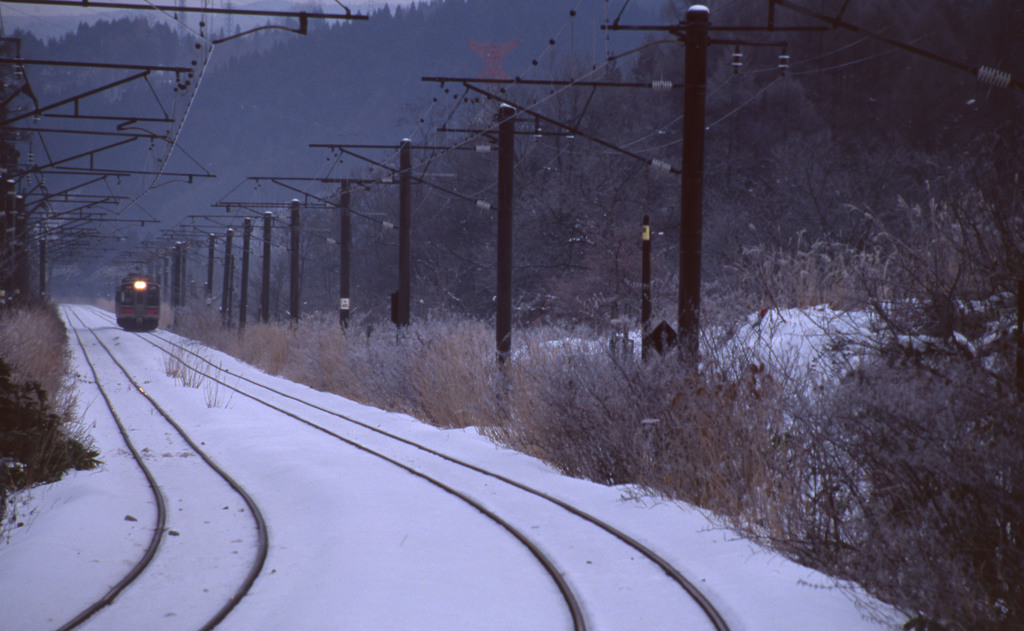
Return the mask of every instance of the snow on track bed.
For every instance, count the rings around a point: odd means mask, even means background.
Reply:
[[[210,408],[203,387],[183,387],[166,378],[164,355],[135,335],[115,331],[118,356],[130,357],[131,372],[217,461],[251,492],[268,520],[272,544],[267,561],[251,591],[217,630],[299,630],[568,629],[571,624],[565,605],[537,560],[518,542],[471,507],[412,476],[219,385]],[[244,375],[300,399],[530,486],[595,515],[656,552],[700,588],[719,609],[732,631],[895,631],[906,618],[853,586],[845,585],[735,536],[700,508],[646,496],[631,486],[606,486],[564,476],[538,460],[494,444],[474,428],[444,430],[267,375],[228,356],[162,331],[158,336],[187,345],[240,377],[223,379],[232,384]],[[79,411],[102,452],[102,469],[71,473],[63,480],[19,495],[18,521],[0,542],[0,628],[51,631],[103,591],[94,585],[115,571],[111,584],[141,555],[152,520],[152,496],[91,383],[79,378]],[[678,607],[685,598],[666,578],[651,585],[632,574],[615,575],[640,565],[634,558],[622,564],[595,542],[597,530],[548,506],[499,481],[479,482],[476,472],[452,473],[434,456],[413,448],[383,448],[393,441],[330,415],[306,409],[303,414],[339,434],[358,437],[412,465],[438,474],[503,515],[542,544],[580,594],[590,628],[691,628],[691,619]],[[664,591],[672,593],[638,618],[636,602],[613,591]],[[160,588],[187,603],[190,582],[165,582]],[[96,309],[72,307],[90,322],[105,317]],[[134,523],[122,521],[127,507],[140,507]],[[73,363],[81,375],[89,373],[76,349]],[[192,581],[207,581],[208,568],[197,567]],[[607,604],[591,598],[606,589]],[[143,623],[114,628],[146,628]]]
[[[423,582],[432,582],[443,588],[449,588],[450,557],[460,557],[463,564],[469,563],[486,570],[486,574],[494,575],[492,564],[505,564],[512,560],[530,569],[519,572],[532,585],[550,584],[549,588],[534,595],[546,605],[539,610],[552,612],[551,596],[561,593],[565,603],[552,621],[550,612],[536,623],[582,631],[587,628],[577,600],[559,570],[525,534],[472,498],[417,470],[342,438],[346,446],[357,448],[356,454],[343,446],[340,455],[363,476],[370,478],[388,476],[394,478],[389,487],[396,489],[391,498],[358,498],[350,493],[353,487],[358,492],[358,479],[346,478],[346,489],[339,489],[334,492],[361,506],[356,526],[352,530],[330,528],[331,524],[313,523],[324,543],[335,540],[335,535],[342,534],[335,549],[350,552],[343,558],[339,558],[339,567],[353,571],[370,571],[380,560],[371,553],[351,554],[352,550],[373,550],[378,535],[399,523],[404,529],[417,521],[412,511],[395,510],[403,504],[395,499],[403,494],[424,495],[436,494],[430,501],[434,506],[452,513],[459,521],[486,518],[513,535],[529,551],[493,549],[460,539],[457,530],[437,531],[436,526],[424,525],[415,535],[431,549],[434,568],[427,576],[394,576],[372,588],[376,590],[395,591],[395,602],[402,602],[402,583],[412,581],[418,590]],[[477,619],[460,626],[476,628],[506,628],[510,611],[504,601],[509,601],[506,585],[492,595],[493,600],[501,603],[490,620]],[[351,598],[333,614],[346,620],[364,620],[367,612],[361,611],[360,598]],[[323,441],[324,435],[297,424],[286,416],[284,420],[292,432],[296,430],[319,442]],[[227,620],[224,625],[252,629],[255,625],[266,626],[267,621],[238,623],[245,615]],[[298,571],[315,572],[319,570],[315,560],[307,559],[307,564],[297,566]],[[448,627],[448,618],[459,618],[458,612],[449,612],[437,620],[444,629]],[[374,622],[373,627],[394,628],[390,622]],[[161,386],[152,382],[147,389],[157,393]],[[436,497],[437,488],[454,497]],[[466,592],[474,593],[476,585],[466,583]],[[338,441],[332,439],[331,450],[338,451]],[[239,442],[225,436],[219,443]],[[279,472],[281,482],[288,478],[288,472]],[[530,555],[540,561],[545,570],[540,569]],[[518,607],[528,607],[537,603],[523,602]],[[403,545],[411,536],[405,533],[402,540]],[[462,506],[452,498],[456,498],[469,506]],[[281,413],[274,409],[270,416],[277,416]],[[379,618],[380,613],[376,611],[370,618]],[[543,570],[548,573],[547,582],[543,578]],[[424,487],[422,480],[434,486]],[[271,561],[280,560],[275,553]],[[268,465],[274,467],[274,462],[268,459]],[[368,528],[366,522],[377,522]],[[524,589],[527,594],[537,590]],[[419,479],[409,479],[409,473]],[[349,629],[347,622],[341,625]]]
[[[660,628],[658,621],[672,621],[666,628],[712,629],[726,631],[729,627],[709,599],[667,561],[631,537],[571,504],[481,467],[472,465],[317,405],[292,397],[257,381],[237,375],[217,365],[165,335],[148,334],[140,336],[169,355],[191,355],[190,367],[207,378],[338,439],[372,446],[372,450],[384,450],[433,478],[466,490],[467,494],[485,501],[489,511],[506,516],[554,557],[577,593],[583,595],[587,629]],[[509,487],[498,494],[492,488],[495,484]],[[516,519],[520,515],[530,515],[529,520]]]
[[[76,314],[79,325],[67,318],[87,364],[132,454],[140,457],[139,466],[146,475],[159,504],[151,542],[141,560],[111,590],[61,627],[65,629],[160,628],[214,628],[244,596],[263,564],[267,551],[266,527],[258,508],[246,492],[208,457],[166,412],[135,382],[111,350],[123,332],[89,328]],[[168,582],[186,585],[185,595],[162,588]],[[119,370],[123,377],[101,384],[96,374],[115,375]],[[198,581],[194,575],[199,567],[210,569]],[[138,519],[128,512],[123,520],[133,522]],[[94,341],[83,337],[83,329],[88,329]],[[149,403],[140,405],[140,397]]]

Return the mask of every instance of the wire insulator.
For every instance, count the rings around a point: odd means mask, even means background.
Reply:
[[[784,52],[778,56],[778,66],[777,66],[780,71],[781,75],[785,75],[786,71],[790,66],[790,55]]]
[[[980,66],[977,71],[977,76],[979,80],[1001,88],[1009,87],[1012,78],[1010,74],[991,67],[984,66]]]
[[[738,74],[739,70],[743,64],[743,54],[737,46],[732,55],[732,60],[731,65],[733,69],[733,74]]]
[[[656,80],[651,82],[651,88],[656,91],[667,90],[671,90],[673,87],[673,82],[668,80]]]
[[[481,153],[490,152],[492,149],[489,144],[477,144],[475,147],[475,151]]]
[[[650,164],[652,168],[658,171],[667,172],[671,172],[672,166],[667,162],[662,160],[656,159],[652,159]]]
[[[488,202],[481,200],[476,200],[476,206],[482,210],[489,211],[492,209],[492,205]]]
[[[384,229],[394,229],[396,228],[395,224],[385,221],[381,222],[381,224]]]

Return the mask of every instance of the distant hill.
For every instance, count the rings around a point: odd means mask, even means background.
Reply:
[[[368,21],[329,23],[312,20],[306,37],[271,29],[215,46],[193,102],[157,91],[161,104],[153,96],[168,75],[153,75],[150,85],[140,82],[83,101],[84,110],[154,115],[162,108],[177,115],[190,105],[181,136],[171,171],[210,170],[217,178],[161,187],[149,194],[129,215],[163,220],[156,228],[126,230],[130,242],[173,224],[185,215],[204,212],[250,175],[320,175],[328,152],[308,148],[309,143],[397,143],[402,138],[425,133],[419,122],[448,105],[433,103],[439,87],[421,82],[422,76],[479,76],[487,64],[470,42],[517,44],[499,66],[512,76],[549,77],[560,73],[560,65],[573,58],[602,62],[609,44],[620,51],[639,39],[628,34],[607,36],[599,30],[605,18],[605,3],[573,0],[441,0],[407,6],[383,5]],[[141,11],[128,18],[79,23],[73,30],[54,38],[20,31],[24,58],[185,65],[196,59],[197,16],[184,19],[191,31],[168,19],[157,20]],[[43,103],[88,90],[125,73],[32,67],[30,73],[33,88]],[[97,147],[101,141],[49,134],[46,148],[56,157]],[[632,1],[623,19],[654,20],[661,0]],[[109,165],[138,164],[138,156],[122,158],[110,151],[96,160]],[[207,33],[226,26],[220,18],[204,28]],[[357,10],[370,5],[350,3]],[[5,4],[5,19],[12,14]]]

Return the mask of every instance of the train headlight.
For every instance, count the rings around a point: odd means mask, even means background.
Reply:
[[[136,280],[133,285],[134,289],[141,291],[146,289],[147,285],[146,281],[142,280]]]

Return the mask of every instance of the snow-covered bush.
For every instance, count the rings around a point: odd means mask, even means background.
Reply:
[[[74,419],[75,400],[67,381],[69,369],[68,340],[64,327],[52,305],[25,301],[18,305],[4,307],[0,312],[0,518],[4,510],[8,493],[16,490],[59,479],[71,468],[86,469],[97,466],[99,454],[91,448],[89,439]]]
[[[639,353],[612,353],[606,331],[555,326],[514,329],[512,355],[504,366],[495,361],[491,323],[441,316],[403,328],[357,320],[344,330],[332,319],[310,317],[297,324],[250,325],[242,336],[202,330],[192,331],[267,369],[375,406],[408,413],[441,426],[477,425],[495,439],[545,459],[563,471],[608,483],[631,483],[714,510],[731,526],[822,570],[862,584],[917,619],[949,630],[1024,628],[1024,465],[1024,405],[1014,364],[1021,333],[1014,328],[1024,274],[1024,214],[1021,182],[1014,180],[1005,187],[986,184],[984,196],[967,187],[920,208],[901,203],[881,215],[900,219],[898,229],[877,224],[861,244],[795,242],[794,249],[747,248],[734,266],[705,297],[699,371],[669,353],[640,362]],[[872,222],[873,213],[850,208]]]
[[[737,527],[831,574],[855,580],[924,623],[960,630],[1024,628],[1024,397],[1017,365],[1022,339],[1017,322],[1024,278],[1024,188],[1019,178],[1008,178],[982,167],[946,181],[945,192],[921,207],[899,202],[900,227],[877,225],[863,257],[841,257],[859,263],[843,274],[818,265],[824,278],[843,278],[842,288],[859,287],[858,301],[844,302],[846,322],[828,317],[817,335],[801,335],[795,348],[817,339],[816,352],[799,352],[801,371],[785,361],[786,336],[760,339],[770,372],[800,376],[810,387],[794,391],[787,412],[786,441],[791,467],[775,471],[794,492],[752,509],[764,514],[753,520],[740,514]],[[784,296],[792,285],[824,286],[815,280],[760,273],[743,279],[762,296]],[[818,254],[840,247],[817,245],[803,252],[780,254],[782,261],[825,260]],[[788,325],[768,317],[769,330],[783,333]],[[770,262],[752,266],[751,270],[778,269]],[[752,340],[747,326],[734,339]]]

